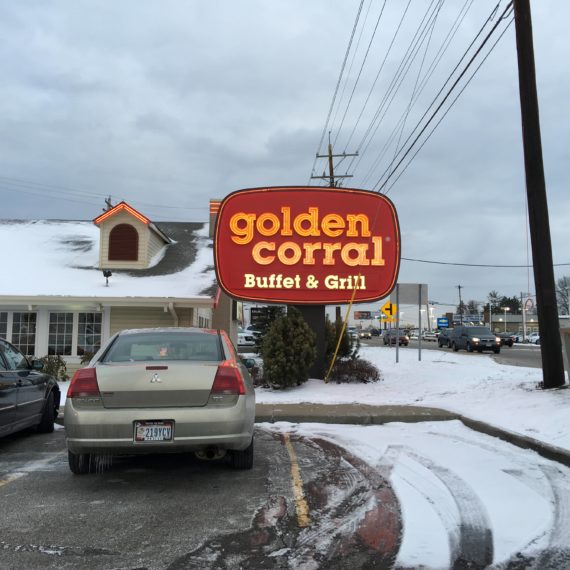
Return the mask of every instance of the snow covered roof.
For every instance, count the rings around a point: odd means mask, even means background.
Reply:
[[[0,305],[3,297],[19,297],[52,296],[92,298],[194,298],[213,299],[216,287],[211,240],[208,236],[208,224],[169,222],[160,224],[160,230],[173,242],[165,246],[153,259],[149,268],[137,270],[114,270],[107,287],[99,265],[99,228],[91,222],[77,221],[34,221],[0,220],[0,242],[3,246],[2,261],[3,270],[0,282]]]

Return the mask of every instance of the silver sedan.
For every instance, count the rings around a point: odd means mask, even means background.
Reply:
[[[70,470],[77,474],[89,473],[102,463],[98,458],[126,454],[144,454],[174,452],[194,452],[202,459],[220,459],[227,456],[235,469],[250,469],[253,464],[253,431],[255,415],[255,394],[251,377],[224,331],[193,328],[127,330],[117,333],[99,350],[87,367],[76,372],[68,390],[64,416]]]

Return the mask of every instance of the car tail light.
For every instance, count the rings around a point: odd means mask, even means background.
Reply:
[[[217,370],[212,388],[212,394],[237,395],[245,395],[245,386],[243,378],[239,369],[234,362],[226,361],[220,364]]]
[[[94,368],[85,368],[83,369],[77,370],[72,378],[67,394],[67,398],[82,397],[100,397],[100,392],[97,380],[96,369]]]

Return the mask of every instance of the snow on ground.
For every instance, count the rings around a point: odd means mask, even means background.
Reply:
[[[570,506],[570,470],[545,459],[534,452],[521,449],[467,428],[460,421],[447,421],[367,426],[278,422],[260,425],[267,430],[291,432],[300,436],[326,438],[344,447],[388,478],[398,498],[403,519],[403,535],[396,566],[411,568],[448,568],[459,548],[459,535],[466,525],[481,536],[491,537],[493,563],[500,565],[520,554],[532,557],[549,548],[565,548],[570,525],[564,514]],[[257,389],[257,403],[355,403],[385,405],[411,405],[443,408],[570,450],[570,389],[540,391],[536,386],[542,379],[542,370],[497,364],[490,356],[425,350],[419,363],[417,351],[409,349],[399,351],[399,363],[395,363],[395,348],[368,347],[360,349],[362,356],[377,365],[384,379],[374,384],[325,384],[317,379],[287,391]],[[60,384],[64,401],[68,382]]]
[[[374,405],[409,405],[441,408],[518,433],[570,451],[570,389],[541,390],[536,387],[542,380],[542,369],[497,364],[488,354],[466,354],[429,350],[422,351],[422,362],[418,361],[418,351],[410,349],[399,350],[399,363],[395,363],[395,349],[384,347],[363,347],[360,352],[362,357],[372,362],[380,369],[383,378],[382,382],[367,384],[334,384],[312,379],[301,386],[283,391],[258,389],[256,393],[258,403],[275,404],[308,402],[328,404],[355,403]]]

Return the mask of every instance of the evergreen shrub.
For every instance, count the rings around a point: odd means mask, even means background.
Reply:
[[[264,337],[260,350],[263,359],[264,379],[270,386],[277,388],[284,388],[299,385],[308,380],[310,368],[316,359],[316,339],[315,335],[301,315],[300,311],[293,307],[289,307],[287,314],[273,321]]]

